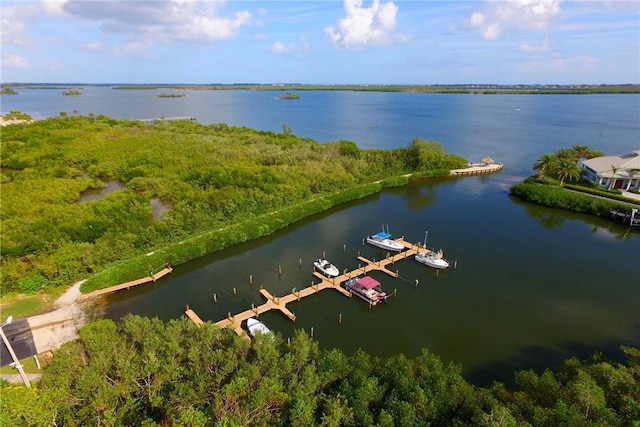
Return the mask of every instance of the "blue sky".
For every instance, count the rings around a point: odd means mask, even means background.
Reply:
[[[104,1],[86,0],[1,1],[1,82],[156,83],[285,83],[328,84],[595,84],[640,83],[640,0],[488,0],[466,1],[385,0],[211,1],[164,0]]]

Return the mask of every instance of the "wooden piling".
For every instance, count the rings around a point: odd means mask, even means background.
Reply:
[[[213,297],[213,299],[216,304],[217,302],[217,296],[214,292]]]
[[[236,288],[234,286],[233,291],[234,296],[238,295],[237,294]]]
[[[250,274],[249,278],[249,282],[252,286],[253,282],[253,276],[254,275]]]
[[[338,318],[339,321],[339,324],[343,323],[342,322],[342,315],[340,312],[339,316],[339,320]]]
[[[314,335],[314,327],[311,327],[310,332],[310,336],[313,337]]]
[[[457,261],[458,260],[454,261],[454,270],[457,269]]]

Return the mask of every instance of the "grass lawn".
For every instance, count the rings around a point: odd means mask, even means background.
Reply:
[[[37,294],[35,295],[8,295],[2,298],[2,302],[0,304],[0,313],[1,321],[4,322],[8,316],[12,315],[14,319],[19,319],[42,313],[47,311],[55,301],[55,297],[47,294]]]
[[[20,361],[23,366],[23,370],[28,374],[33,374],[42,373],[42,370],[37,368],[34,357],[29,357]],[[18,370],[13,367],[9,366],[4,367],[0,368],[0,374],[19,374]],[[42,356],[37,356],[42,368],[44,366],[44,360]]]

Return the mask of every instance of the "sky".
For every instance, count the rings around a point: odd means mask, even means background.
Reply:
[[[477,0],[473,1],[395,0],[256,1],[132,0],[75,0],[13,1],[3,0],[0,4],[1,22],[0,81],[30,83],[111,83],[230,84],[235,83],[376,84],[640,84],[640,0]]]

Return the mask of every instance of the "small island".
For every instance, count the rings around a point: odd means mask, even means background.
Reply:
[[[5,95],[9,94],[10,95],[16,95],[17,93],[14,88],[10,87],[2,87],[0,90],[0,94]]]
[[[64,96],[82,96],[82,93],[77,89],[74,88],[64,92],[62,92],[63,97]]]
[[[182,93],[168,94],[170,93],[162,93],[155,96],[162,98],[175,98],[186,97],[186,94]]]
[[[286,94],[278,96],[277,99],[288,99],[286,100],[293,99],[300,99],[300,96],[296,94],[294,94],[287,92]]]

